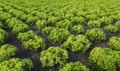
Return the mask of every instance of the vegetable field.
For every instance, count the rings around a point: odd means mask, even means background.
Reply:
[[[120,1],[118,0],[0,0],[0,71],[120,71]]]

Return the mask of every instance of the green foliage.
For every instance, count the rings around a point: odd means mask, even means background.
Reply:
[[[92,28],[94,29],[87,30],[85,35],[86,35],[89,40],[93,41],[97,41],[98,42],[102,41],[106,39],[106,35],[101,29],[97,28]]]
[[[26,21],[26,23],[30,24],[34,24],[38,19],[38,17],[36,17],[30,16],[29,18],[29,15]]]
[[[11,58],[13,59],[10,59],[6,61],[1,62],[0,65],[0,71],[31,71],[32,67],[33,69],[33,64],[31,60],[27,59]]]
[[[5,21],[10,18],[12,17],[12,15],[8,13],[4,12],[1,12],[0,10],[0,20]]]
[[[28,41],[24,41],[23,43],[23,47],[24,46],[26,50],[30,50],[34,51],[43,50],[46,48],[45,41],[44,42],[43,38],[35,36],[34,39],[29,39]]]
[[[65,14],[64,18],[71,20],[74,16],[72,13],[69,12]]]
[[[63,44],[63,48],[71,50],[72,52],[76,52],[85,53],[88,49],[90,47],[91,43],[85,36],[81,35],[73,36],[74,35],[68,37],[67,42],[66,40]]]
[[[46,25],[47,25],[45,20],[38,20],[36,23],[37,28],[41,31],[42,29],[46,27]]]
[[[41,13],[37,11],[33,11],[29,14],[31,14],[35,16],[39,15]]]
[[[110,18],[114,21],[112,22],[116,22],[117,20],[117,16],[115,15],[116,13],[114,11],[115,14],[112,14],[108,17]]]
[[[0,28],[3,28],[3,24],[4,23],[0,22]]]
[[[113,34],[119,37],[120,25],[120,1],[118,0],[68,0],[0,0],[0,20],[4,26],[3,27],[0,23],[0,28],[5,28],[5,30],[9,31],[9,29],[13,32],[16,36],[23,44],[22,45],[26,48],[24,49],[40,52],[39,50],[45,49],[45,44],[46,42],[48,46],[53,45],[58,46],[58,45],[66,43],[66,49],[76,52],[84,53],[90,50],[88,50],[91,44],[89,40],[90,40],[94,43],[98,42],[103,41],[106,39],[106,35],[103,31],[101,31],[106,29],[107,30],[111,32],[117,32]],[[108,50],[103,51],[104,53],[100,50],[93,54],[96,55],[95,58],[92,59],[91,63],[93,63],[93,67],[96,67],[95,71],[120,71],[120,53],[116,53],[119,52],[119,39],[116,38],[108,42],[108,45],[111,49],[109,53]],[[23,24],[26,23],[30,25],[27,25],[33,27],[34,25],[36,26],[38,30],[34,29],[36,28],[31,28],[36,32],[34,33],[29,29],[26,28],[26,26],[20,24]],[[7,39],[4,35],[0,33],[0,46],[4,44],[5,40]],[[16,67],[9,65],[12,67],[7,69],[11,69],[7,71],[22,71],[24,70],[15,70],[19,68],[14,69],[12,69]],[[41,40],[44,40],[39,38],[37,35],[38,32],[41,32],[38,35],[43,36],[46,41],[45,43]],[[90,29],[89,31],[86,29],[93,28],[98,28],[100,26],[102,30],[93,30]],[[78,69],[81,67],[74,66],[73,68],[71,67],[73,71],[77,71],[74,69]],[[86,33],[86,37],[80,36],[79,35],[80,34],[84,34],[84,30]],[[51,58],[54,54],[54,52],[47,57]],[[69,30],[73,35],[77,35],[78,36],[68,36],[70,35]],[[113,36],[111,35],[112,34],[107,32],[107,36]],[[49,65],[53,65],[53,61],[48,59],[52,63]],[[95,46],[98,45],[105,46],[100,44],[95,44]],[[21,25],[21,27],[15,26],[17,25]],[[12,39],[11,36],[11,32],[9,38]],[[47,59],[44,63],[48,63]],[[56,59],[53,59],[54,63]],[[5,69],[5,67],[2,67],[2,69]],[[1,71],[5,71],[7,70],[0,70]],[[7,43],[10,41],[8,39]],[[10,43],[15,43],[11,41]],[[45,53],[46,55],[50,53]],[[98,52],[99,53],[101,54],[99,56]],[[26,70],[24,71],[28,71],[30,70]],[[79,26],[82,25],[83,27]],[[90,68],[93,70],[95,69]],[[102,28],[105,27],[104,29]],[[115,46],[114,48],[112,47]],[[114,56],[111,55],[113,54]]]
[[[75,25],[77,26],[73,26],[71,29],[72,32],[77,35],[83,33],[84,33],[84,27],[81,25]]]
[[[100,23],[101,21],[102,25],[108,25],[112,24],[113,20],[111,18],[107,17],[104,17],[100,18]]]
[[[22,15],[24,15],[23,11],[17,10],[15,9],[10,6],[7,7],[11,7],[8,11],[10,13],[15,16],[15,17],[19,19]]]
[[[46,35],[50,34],[50,32],[55,28],[51,27],[46,27],[42,29],[42,34],[48,34]]]
[[[113,49],[114,50],[120,51],[120,37],[116,37],[114,36],[112,37],[111,37],[108,43],[109,48]]]
[[[16,52],[17,52],[17,48],[15,46],[8,44],[4,44],[6,45],[2,45],[0,48],[0,62],[1,62],[8,59],[13,56],[15,56]],[[1,69],[1,65],[0,67]]]
[[[21,16],[24,15],[25,15],[23,11],[17,10],[16,11],[18,12],[14,12],[14,14],[19,20]]]
[[[3,8],[0,8],[0,11],[3,11]]]
[[[65,50],[58,47],[49,47],[47,50],[43,50],[41,53],[40,58],[41,64],[42,62],[42,67],[52,67],[56,65],[57,64],[62,65],[66,63],[68,58],[68,52]]]
[[[115,56],[116,60],[116,63],[118,71],[120,70],[120,52],[118,51]]]
[[[24,42],[24,41],[28,41],[30,39],[34,39],[35,35],[36,36],[33,31],[29,30],[29,31],[21,33],[20,32],[17,38],[21,41]]]
[[[19,33],[23,33],[28,31],[29,30],[30,30],[29,26],[25,24],[16,24],[12,30],[12,33],[17,36],[18,36]]]
[[[88,68],[84,65],[78,61],[76,62],[72,63],[74,62],[67,63],[62,69],[61,67],[59,71],[90,71],[89,68]]]
[[[114,51],[110,50],[112,49],[106,48],[95,47],[91,52],[89,58],[89,62],[91,66],[91,67],[95,68],[100,71],[118,71],[116,70],[118,66],[117,63],[118,62],[119,62],[120,55],[119,52]]]
[[[41,12],[41,13],[37,15],[40,19],[48,19],[48,14],[44,13],[46,12]]]
[[[59,21],[56,25],[57,29],[58,28],[70,29],[72,26],[72,24],[69,20],[65,19],[66,20]]]
[[[116,27],[120,29],[120,21],[117,21],[115,24]]]
[[[87,21],[94,20],[100,19],[98,18],[100,17],[95,14],[90,14],[86,16]]]
[[[106,30],[109,32],[114,33],[118,32],[119,28],[117,26],[111,25],[109,25],[105,27],[105,31]]]
[[[20,20],[25,21],[26,21],[27,17],[27,15],[21,15]]]
[[[70,34],[68,30],[60,28],[56,28],[54,29],[49,33],[48,37],[49,41],[53,44],[57,43],[61,43],[65,41],[68,37]],[[59,33],[58,34],[58,32],[59,32]]]
[[[101,27],[101,22],[96,20],[92,20],[88,22],[88,26],[91,27],[95,28],[100,27]]]
[[[1,29],[0,30],[0,35],[4,37],[4,39],[7,39],[8,38],[8,34],[5,30]]]
[[[86,13],[83,11],[81,10],[77,12],[77,16],[86,16]]]
[[[8,27],[12,29],[15,25],[19,24],[23,24],[23,22],[16,19],[16,18],[13,18],[6,20],[6,22],[8,26]]]
[[[76,23],[82,25],[86,25],[86,21],[84,17],[80,16],[81,17],[76,17],[71,21],[74,23]]]
[[[53,26],[60,20],[62,19],[59,17],[50,16],[49,15],[48,20],[49,25]]]
[[[0,45],[4,44],[5,42],[8,38],[8,33],[5,31],[1,29],[0,30]]]

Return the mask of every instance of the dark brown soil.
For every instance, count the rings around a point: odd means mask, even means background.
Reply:
[[[12,34],[11,29],[9,29],[5,24],[5,28],[4,29],[8,32],[9,36],[9,40],[8,38],[7,43],[11,44],[17,47],[18,47],[18,52],[16,56],[14,57],[24,58],[28,58],[32,60],[34,64],[34,69],[33,67],[32,71],[57,71],[59,70],[59,66],[57,64],[55,67],[49,68],[42,68],[42,66],[39,59],[40,59],[40,51],[36,52],[35,52],[24,50],[24,47],[23,47],[21,42]],[[97,70],[93,69],[89,66],[88,59],[90,52],[95,46],[107,47],[107,42],[108,42],[110,37],[115,36],[120,36],[120,32],[116,33],[109,33],[105,31],[107,35],[107,37],[106,41],[105,41],[98,43],[96,42],[92,43],[92,45],[91,46],[85,54],[75,53],[74,53],[70,51],[69,52],[69,57],[68,62],[69,62],[73,61],[71,62],[79,61],[90,68],[91,71],[95,71]],[[39,36],[43,37],[45,40],[47,48],[51,46],[58,46],[61,44],[54,44],[56,45],[50,44],[47,40],[47,36],[45,35],[41,35],[39,31],[38,33],[38,31],[34,25],[30,25],[31,28],[34,32],[36,34]],[[85,32],[88,28],[87,25],[86,27],[85,25]]]
[[[43,68],[41,64],[39,58],[40,60],[40,51],[36,52],[35,52],[24,50],[24,47],[23,47],[21,42],[12,34],[11,29],[8,28],[6,24],[4,27],[5,27],[4,29],[8,32],[9,36],[9,38],[6,43],[11,44],[17,47],[18,48],[18,52],[15,57],[22,58],[28,58],[32,60],[34,64],[34,68],[30,71],[57,71],[59,70],[59,66],[57,64],[55,67],[49,68]],[[74,53],[70,51],[69,52],[69,57],[68,62],[69,62],[73,61],[71,62],[79,61],[85,65],[90,68],[91,71],[95,71],[97,70],[93,69],[89,66],[88,59],[90,52],[95,46],[106,47],[107,47],[107,42],[108,42],[110,37],[115,36],[119,36],[120,38],[120,32],[116,33],[109,33],[105,31],[106,35],[107,35],[107,39],[106,40],[99,43],[95,42],[93,42],[91,46],[85,54],[75,53]],[[56,44],[54,45],[49,43],[47,39],[47,36],[45,35],[43,35],[39,32],[38,31],[34,25],[30,25],[31,30],[33,30],[35,34],[38,34],[36,35],[40,36],[45,39],[46,44],[47,48],[51,46],[60,46],[60,44]],[[87,26],[84,27],[86,32],[87,29],[91,29]],[[5,12],[7,12],[6,9]],[[103,27],[100,28],[103,29]]]

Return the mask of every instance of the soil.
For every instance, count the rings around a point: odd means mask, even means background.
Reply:
[[[27,58],[32,60],[34,65],[34,68],[30,71],[57,71],[59,70],[59,66],[57,65],[51,68],[43,68],[40,62],[40,51],[36,52],[24,50],[24,48],[21,42],[21,41],[18,40],[12,33],[10,27],[9,29],[5,23],[4,27],[4,31],[5,30],[8,32],[9,36],[9,38],[6,42],[6,43],[11,44],[17,47],[18,48],[18,52],[15,57],[22,58],[22,59]],[[91,71],[96,71],[98,70],[93,69],[89,66],[88,59],[90,52],[95,46],[99,46],[105,48],[103,47],[107,47],[107,42],[108,42],[110,37],[115,36],[119,36],[120,38],[120,31],[116,33],[109,33],[104,30],[107,36],[107,39],[106,40],[99,43],[95,42],[93,42],[91,46],[85,54],[75,53],[74,53],[70,51],[68,51],[69,53],[69,57],[68,62],[69,62],[73,61],[71,62],[79,61],[88,67],[89,67]],[[31,30],[33,30],[35,34],[36,34],[41,37],[45,39],[45,41],[47,48],[51,46],[60,46],[60,44],[56,44],[54,45],[49,43],[49,42],[46,35],[43,35],[39,32],[38,31],[35,26],[36,25],[30,25]],[[85,32],[87,29],[91,29],[87,26],[84,26]],[[103,27],[100,28],[103,29]]]
[[[22,58],[27,58],[32,60],[34,64],[34,68],[30,71],[57,71],[59,70],[59,66],[57,65],[51,68],[43,68],[41,64],[39,58],[40,60],[40,51],[36,52],[24,50],[24,48],[21,42],[12,34],[11,29],[8,28],[6,24],[5,23],[4,30],[6,30],[8,32],[9,36],[9,38],[6,43],[11,44],[17,47],[18,48],[18,52],[15,57],[21,58],[24,59]],[[90,68],[91,71],[96,71],[96,70],[91,68],[88,63],[88,59],[90,52],[95,46],[106,47],[107,47],[107,42],[108,42],[110,37],[115,36],[119,36],[120,38],[120,32],[116,33],[109,33],[105,31],[107,36],[107,37],[106,41],[105,41],[98,43],[96,42],[92,43],[92,45],[91,46],[85,54],[75,53],[74,53],[70,51],[68,51],[69,53],[69,57],[68,62],[69,62],[73,61],[71,62],[79,61]],[[45,35],[40,34],[40,32],[38,32],[38,31],[34,25],[30,25],[31,30],[33,30],[35,34],[38,34],[36,35],[40,36],[45,39],[46,44],[47,48],[51,46],[60,46],[60,44],[56,44],[54,45],[49,43],[47,39],[47,36]],[[86,25],[85,28],[85,32],[88,28],[89,29]]]

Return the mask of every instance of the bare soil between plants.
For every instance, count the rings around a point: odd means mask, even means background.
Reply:
[[[17,47],[18,48],[18,52],[16,56],[14,57],[23,58],[21,59],[26,58],[31,59],[33,61],[34,67],[31,71],[58,71],[59,69],[59,65],[53,66],[55,67],[48,68],[44,67],[46,68],[43,68],[40,62],[40,53],[41,51],[36,52],[24,50],[24,48],[21,42],[12,34],[11,29],[9,29],[5,24],[4,28],[8,33],[9,34],[9,38],[6,43],[11,44]],[[107,39],[104,41],[99,43],[95,42],[93,42],[91,46],[85,54],[75,53],[74,53],[70,51],[68,51],[69,53],[69,57],[68,62],[69,62],[73,61],[71,62],[79,61],[85,65],[90,68],[90,71],[96,71],[96,70],[91,68],[89,65],[88,60],[90,52],[95,46],[106,47],[107,47],[107,42],[108,42],[110,37],[115,36],[119,36],[120,38],[120,31],[116,33],[109,33],[105,31],[107,36]],[[34,32],[35,33],[39,36],[40,36],[45,39],[46,44],[47,48],[51,46],[59,46],[59,44],[57,44],[53,45],[48,42],[47,37],[47,36],[40,34],[34,25],[30,25],[30,27]],[[88,28],[89,29],[86,25],[85,28],[85,32]]]

